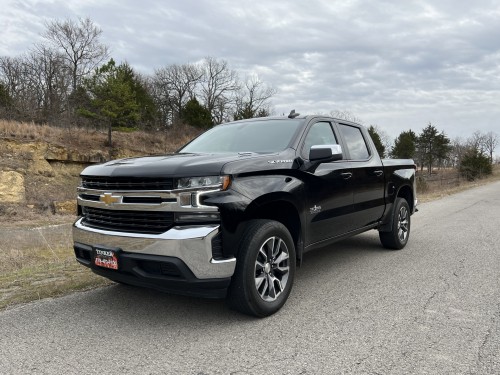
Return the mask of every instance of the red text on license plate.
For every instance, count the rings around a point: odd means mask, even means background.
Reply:
[[[95,249],[95,258],[94,263],[96,266],[117,270],[118,268],[118,260],[115,252],[110,250],[100,249]]]

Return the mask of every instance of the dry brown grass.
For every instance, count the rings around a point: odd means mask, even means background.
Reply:
[[[74,127],[70,128],[62,128],[32,123],[22,123],[14,121],[0,120],[0,137],[28,141],[44,141],[48,143],[59,145],[85,153],[88,150],[107,150],[107,132]],[[200,134],[202,130],[189,126],[184,125],[172,127],[164,131],[148,132],[140,131],[126,132],[114,131],[112,135],[113,143],[113,155],[120,156],[128,156],[161,154],[173,152],[193,138]]]
[[[458,172],[454,169],[445,170],[439,171],[431,177],[426,177],[425,183],[417,184],[417,194],[420,202],[427,202],[442,198],[459,192],[496,181],[500,181],[500,165],[494,165],[492,175],[487,176],[484,178],[473,181],[469,181],[458,175]]]
[[[0,250],[2,254],[2,262],[0,262],[0,309],[14,304],[66,294],[73,291],[109,284],[107,280],[99,277],[77,263],[72,250],[71,224],[63,224],[34,228],[20,228],[0,229]]]

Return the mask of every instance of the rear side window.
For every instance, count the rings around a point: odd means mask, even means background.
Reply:
[[[370,155],[367,145],[363,136],[359,128],[343,124],[338,124],[340,125],[340,129],[345,139],[349,152],[350,156],[352,160],[361,160],[368,159]]]

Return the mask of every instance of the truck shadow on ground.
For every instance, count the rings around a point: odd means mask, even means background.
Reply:
[[[96,310],[99,315],[101,311],[122,320],[124,324],[135,324],[142,323],[147,325],[162,324],[184,324],[188,325],[197,324],[237,323],[255,321],[255,319],[231,310],[223,299],[207,299],[182,296],[164,293],[153,290],[119,284],[115,284],[87,293],[82,293],[81,299],[87,299],[86,304]],[[318,275],[326,277],[333,276],[340,268],[350,274],[354,273],[360,262],[365,263],[369,262],[375,258],[387,255],[390,251],[383,249],[378,240],[378,236],[375,232],[363,234],[305,254],[302,266],[297,269],[294,287],[291,297],[298,288],[298,293],[302,293],[314,288]],[[293,301],[289,300],[285,307],[289,308]]]

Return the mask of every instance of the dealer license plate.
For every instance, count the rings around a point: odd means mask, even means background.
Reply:
[[[94,265],[105,268],[117,270],[118,268],[118,262],[117,251],[112,249],[100,248],[94,248]]]

